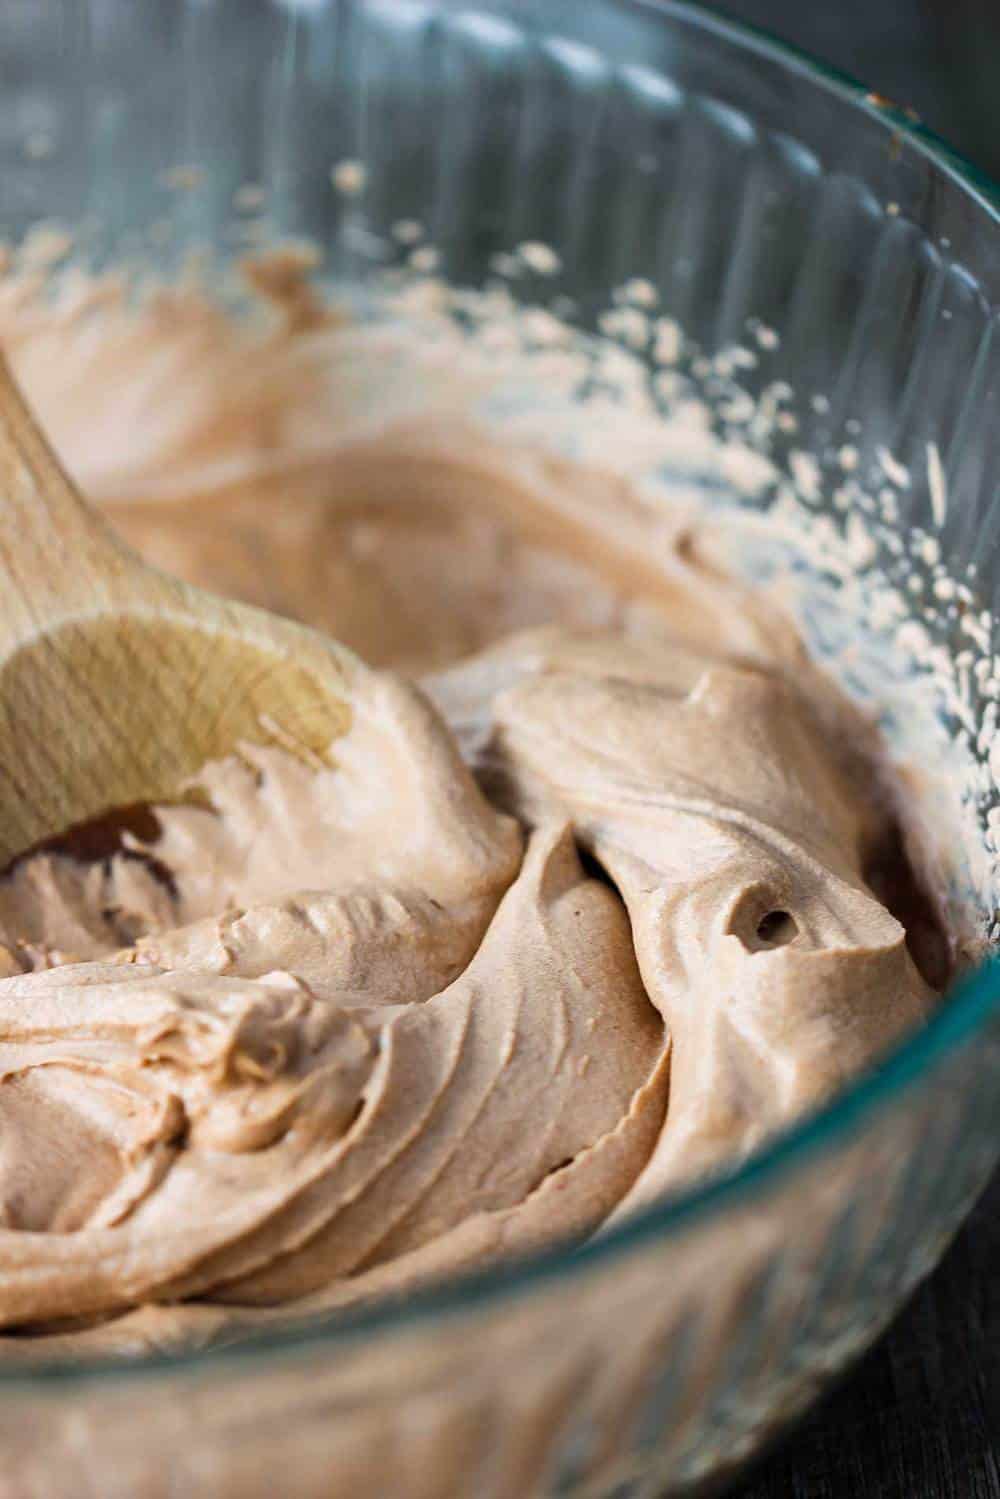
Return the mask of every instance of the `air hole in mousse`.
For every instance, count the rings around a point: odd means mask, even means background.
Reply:
[[[761,945],[766,948],[776,948],[791,944],[798,934],[798,927],[792,915],[784,910],[772,910],[762,917],[756,928],[756,936]]]

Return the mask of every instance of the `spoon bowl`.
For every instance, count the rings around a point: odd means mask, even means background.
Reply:
[[[322,757],[351,723],[350,682],[358,661],[349,651],[311,630],[252,607],[221,599],[151,569],[132,552],[80,495],[38,427],[4,361],[0,357],[0,870],[37,844],[119,807],[191,796],[191,781],[206,762],[234,753],[243,742],[278,743],[310,760]]]

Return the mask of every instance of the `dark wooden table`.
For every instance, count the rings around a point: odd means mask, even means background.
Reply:
[[[921,1288],[882,1341],[777,1451],[756,1467],[733,1491],[730,1499],[1000,1499],[1000,1179],[998,1175],[935,1275]]]
[[[715,8],[764,29],[871,86],[881,94],[916,108],[924,122],[984,169],[1000,179],[1000,130],[997,123],[1000,94],[1000,4],[995,0],[705,0]]]

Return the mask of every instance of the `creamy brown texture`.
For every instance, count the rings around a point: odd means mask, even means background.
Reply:
[[[932,994],[910,956],[903,927],[869,887],[895,845],[893,794],[870,727],[818,674],[775,609],[718,571],[708,535],[662,517],[613,477],[492,439],[449,408],[446,377],[416,381],[386,334],[341,327],[300,295],[268,333],[248,335],[192,294],[162,293],[136,314],[90,286],[52,310],[9,292],[0,330],[64,457],[135,545],[167,568],[325,627],[387,672],[359,673],[351,729],[324,764],[305,763],[281,740],[204,770],[197,803],[169,806],[95,862],[54,847],[17,863],[0,891],[0,1188],[0,1325],[75,1348],[137,1348],[370,1297],[558,1236],[584,1234],[677,1181],[739,1154],[848,1077],[924,1014]]]

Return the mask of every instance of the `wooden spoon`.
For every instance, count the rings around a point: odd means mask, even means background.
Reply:
[[[34,421],[4,361],[0,356],[0,868],[41,841],[116,808],[174,798],[206,762],[232,753],[242,741],[277,742],[320,756],[350,724],[350,682],[360,664],[352,654],[317,633],[257,609],[215,597],[145,566],[81,497]]]

